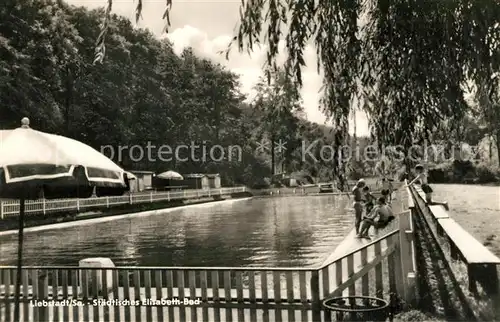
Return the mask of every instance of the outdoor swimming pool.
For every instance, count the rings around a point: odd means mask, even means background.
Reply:
[[[129,218],[118,219],[64,224],[60,228],[25,232],[24,265],[78,265],[79,260],[89,257],[110,257],[116,265],[130,266],[304,266],[319,264],[333,251],[353,225],[353,214],[345,209],[351,205],[346,196],[303,196],[233,200],[166,210],[153,215],[129,216]],[[0,236],[0,265],[14,265],[17,253],[17,235]]]

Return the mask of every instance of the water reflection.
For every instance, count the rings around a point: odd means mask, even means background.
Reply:
[[[225,202],[193,206],[182,209],[169,209],[153,215],[143,215],[67,227],[60,229],[45,230],[25,233],[25,247],[26,265],[75,265],[84,257],[110,257],[116,265],[173,266],[301,266],[317,264],[324,260],[327,256],[341,240],[352,224],[352,213],[344,211],[349,199],[341,196],[324,196],[304,197],[293,197],[234,200]],[[16,253],[16,236],[0,237],[1,265],[14,265]]]

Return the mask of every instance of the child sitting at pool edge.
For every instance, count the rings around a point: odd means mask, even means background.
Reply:
[[[387,225],[395,219],[395,218],[389,205],[386,204],[386,200],[384,197],[380,197],[378,200],[377,206],[374,207],[370,213],[364,216],[361,225],[359,233],[357,236],[359,238],[370,238],[368,235],[369,228],[373,225],[376,230],[387,227]]]
[[[369,186],[365,186],[363,189],[364,196],[365,200],[365,208],[366,214],[369,214],[375,206],[376,198],[371,194]]]

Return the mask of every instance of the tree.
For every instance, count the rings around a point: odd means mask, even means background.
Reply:
[[[339,134],[346,135],[352,107],[351,102],[356,96],[363,103],[363,110],[367,113],[373,133],[381,144],[400,144],[407,148],[416,140],[421,142],[430,140],[430,131],[443,119],[460,119],[467,108],[463,100],[463,84],[470,79],[478,80],[486,78],[499,70],[500,4],[497,0],[470,0],[448,1],[441,0],[349,1],[318,2],[310,1],[298,1],[286,2],[269,0],[265,1],[249,1],[242,4],[240,24],[234,42],[240,50],[250,50],[266,36],[268,72],[275,69],[281,40],[285,41],[288,55],[285,65],[287,73],[293,76],[295,86],[300,87],[302,83],[301,71],[305,64],[304,52],[307,45],[314,44],[319,62],[317,67],[324,72],[324,94],[321,104],[324,111],[331,119]],[[168,0],[164,17],[168,19],[172,2]],[[137,10],[139,18],[143,3],[139,1]]]
[[[96,10],[69,6],[60,1],[8,1],[0,9],[0,128],[11,128],[19,126],[19,120],[25,116],[30,117],[34,128],[65,135],[84,142],[108,155],[127,170],[149,170],[157,172],[173,169],[182,173],[205,172],[219,172],[224,185],[235,184],[262,185],[263,179],[271,177],[271,167],[265,162],[269,155],[259,156],[255,150],[261,134],[274,133],[277,140],[287,141],[286,150],[275,156],[283,161],[283,169],[290,172],[295,171],[327,179],[332,177],[332,164],[322,152],[331,146],[335,138],[331,128],[305,121],[297,86],[285,71],[272,73],[271,85],[262,78],[262,93],[268,92],[259,109],[244,102],[245,98],[239,91],[238,76],[219,65],[195,55],[191,49],[187,49],[179,56],[175,54],[171,43],[167,40],[159,40],[146,30],[134,28],[128,19],[114,15],[102,9]],[[213,143],[226,147],[234,146],[241,148],[241,154],[221,160],[179,160],[174,154],[179,145],[201,144],[204,140],[209,149]],[[92,64],[95,52],[95,39],[99,38],[102,22],[107,16],[106,61],[102,64]],[[312,158],[301,154],[301,141],[315,144],[311,150]],[[181,149],[178,157],[191,157],[191,153]],[[162,156],[159,147],[171,148],[171,152]]]
[[[489,140],[489,157],[492,158],[492,143],[495,142],[496,150],[500,152],[500,74],[494,74],[489,81],[484,79],[478,83],[477,82],[473,92],[474,96],[473,110],[478,118],[481,120],[484,125],[484,131]],[[500,168],[500,156],[498,159],[498,165]]]
[[[261,117],[261,131],[269,138],[271,150],[271,164],[272,174],[275,174],[276,164],[276,152],[278,152],[283,161],[282,173],[286,166],[290,164],[290,158],[293,152],[300,143],[297,136],[299,117],[298,119],[297,114],[303,111],[300,95],[296,88],[290,83],[290,79],[283,70],[278,69],[269,75],[271,78],[269,82],[262,78],[255,87],[257,95],[254,101],[255,107],[260,111]],[[286,147],[282,146],[286,141]]]

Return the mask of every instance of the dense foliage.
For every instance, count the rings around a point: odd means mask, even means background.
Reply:
[[[334,127],[345,137],[354,107],[351,103],[356,99],[361,102],[362,108],[368,115],[373,136],[382,144],[399,144],[407,149],[416,141],[421,143],[431,141],[431,133],[442,126],[446,119],[452,127],[458,125],[469,109],[462,95],[472,87],[481,105],[481,113],[487,121],[490,134],[496,138],[496,147],[500,148],[499,118],[500,64],[500,2],[496,0],[402,0],[296,1],[262,0],[258,1],[242,1],[239,28],[233,40],[239,50],[251,49],[257,44],[263,42],[267,45],[267,63],[269,72],[276,68],[280,42],[285,41],[287,59],[284,67],[297,87],[302,86],[301,71],[305,64],[304,54],[307,45],[313,45],[316,49],[318,64],[324,75],[324,96],[321,104],[324,111],[332,120]],[[168,17],[172,1],[168,0],[164,17]],[[143,2],[139,0],[137,8],[140,14]]]
[[[305,121],[302,102],[292,78],[287,77],[286,69],[269,69],[269,79],[263,79],[256,87],[258,95],[254,101],[248,103],[239,91],[239,78],[221,66],[197,56],[188,48],[179,56],[174,53],[171,43],[165,39],[160,40],[144,30],[134,28],[129,20],[113,15],[106,11],[71,7],[60,1],[7,1],[0,9],[0,128],[18,127],[21,117],[29,116],[34,128],[64,135],[80,140],[110,155],[110,149],[102,149],[103,145],[114,148],[114,159],[127,169],[161,171],[172,169],[183,173],[196,172],[221,172],[225,184],[242,183],[252,185],[261,184],[274,173],[284,172],[326,180],[335,176],[334,165],[340,165],[354,178],[372,174],[377,162],[366,159],[362,152],[360,158],[339,164],[335,162],[336,151],[332,146],[343,143],[355,146],[361,151],[371,142],[366,138],[346,138],[330,128]],[[458,142],[479,142],[486,136],[495,134],[494,113],[483,104],[476,102],[474,112],[464,114],[462,125],[451,130],[452,122],[442,122],[435,134],[435,140],[453,139]],[[214,145],[241,147],[241,156],[226,157],[222,160],[200,159],[204,152],[198,149],[194,158],[183,149],[178,159],[161,160],[159,150],[160,145],[167,145],[173,148],[193,143],[206,146],[208,150]],[[101,25],[108,14],[106,45],[106,61],[102,64],[93,64],[95,53],[95,40],[103,37]],[[262,141],[275,142],[266,149],[260,149]],[[488,86],[476,87],[476,92],[484,94]],[[474,95],[477,101],[495,96]],[[287,143],[285,150],[276,145],[280,140]],[[145,154],[141,159],[139,149],[132,146],[140,146]],[[154,147],[147,158],[147,146]],[[389,173],[401,165],[393,164]],[[312,145],[305,153],[304,145]]]
[[[301,102],[296,92],[294,102],[288,99],[295,88],[280,74],[276,76],[276,85],[269,85],[263,80],[257,87],[259,94],[255,102],[245,103],[245,98],[239,91],[238,77],[221,66],[196,56],[188,48],[178,57],[167,39],[159,40],[147,31],[134,28],[128,19],[112,15],[108,23],[106,63],[94,65],[95,41],[99,36],[106,11],[71,7],[63,3],[46,0],[34,1],[9,1],[0,8],[0,50],[2,54],[0,62],[0,128],[17,128],[22,117],[28,116],[34,129],[52,132],[78,139],[111,156],[111,146],[114,151],[114,159],[127,169],[161,171],[172,169],[182,173],[199,172],[221,172],[225,184],[244,183],[252,185],[271,177],[272,167],[269,160],[274,159],[276,172],[297,172],[301,170],[308,175],[325,179],[331,178],[331,163],[319,157],[321,147],[332,142],[331,129],[304,121]],[[173,148],[193,143],[206,146],[208,151],[213,145],[241,147],[241,159],[236,156],[230,160],[228,156],[220,161],[201,158],[204,154],[200,147],[193,157],[183,149],[178,158],[189,160],[161,160],[157,149],[163,144]],[[270,149],[258,151],[258,143],[265,139],[275,142],[281,139],[287,142],[286,148],[271,154]],[[321,140],[311,152],[319,158],[301,158],[302,141],[312,142]],[[361,173],[369,173],[371,167],[362,165]],[[151,158],[147,156],[147,145],[157,148],[151,148]],[[145,153],[141,159],[139,149],[132,146],[140,146]],[[282,106],[277,114],[275,106]],[[119,159],[119,146],[123,151]]]
[[[323,109],[332,117],[334,124],[346,130],[352,108],[351,101],[356,97],[364,102],[363,108],[370,119],[373,133],[381,143],[400,144],[406,147],[410,146],[414,138],[428,141],[430,132],[440,125],[440,121],[446,119],[461,120],[467,109],[463,96],[465,83],[470,82],[484,90],[484,96],[491,101],[499,88],[500,54],[500,2],[493,0],[475,1],[471,0],[449,1],[442,0],[348,1],[247,1],[243,7],[243,14],[236,41],[240,48],[250,47],[261,39],[263,33],[267,34],[268,64],[272,65],[277,58],[280,34],[284,33],[288,57],[286,66],[300,86],[300,71],[304,64],[303,54],[306,46],[313,41],[324,75],[324,92]],[[492,115],[495,108],[485,102],[486,114]]]

